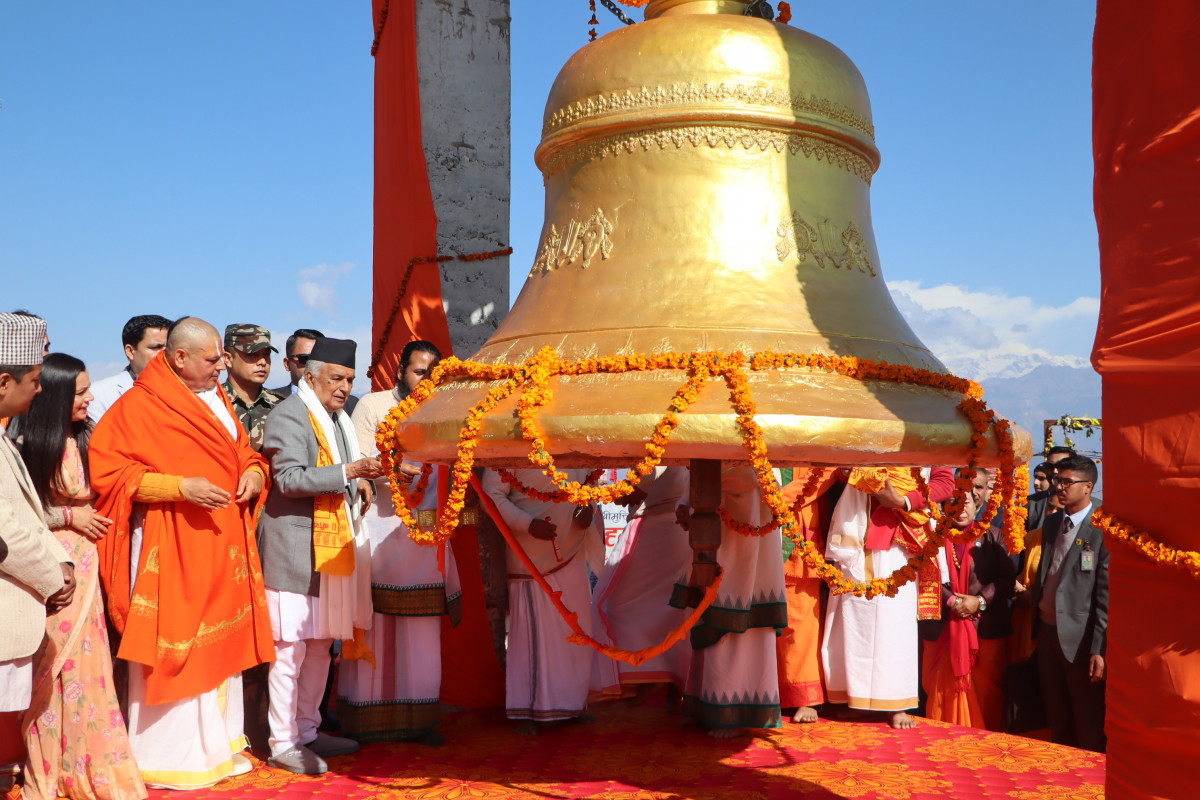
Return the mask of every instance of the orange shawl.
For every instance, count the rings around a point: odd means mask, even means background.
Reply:
[[[905,511],[900,509],[889,511],[873,502],[872,511],[865,543],[867,548],[879,548],[885,540],[888,548],[894,541],[911,554],[919,553],[929,540],[929,516],[922,510]],[[910,469],[897,467],[857,467],[852,469],[847,480],[848,485],[869,494],[879,492],[889,480],[897,492],[905,496],[918,488]],[[918,620],[939,619],[942,611],[940,567],[935,559],[926,559],[918,573]],[[896,521],[894,536],[874,541],[872,527],[890,528],[893,517]]]
[[[201,476],[234,495],[241,475],[253,467],[264,474],[264,493],[269,486],[267,461],[253,450],[240,424],[235,442],[213,412],[182,383],[161,354],[155,357],[129,391],[107,411],[90,440],[90,470],[93,488],[99,495],[97,511],[115,521],[98,546],[110,618],[122,635],[118,656],[147,666],[147,703],[161,704],[199,695],[218,687],[228,677],[275,657],[256,538],[257,511],[233,502],[220,510],[206,510],[182,500],[144,504],[144,533],[135,592],[131,595],[129,562],[131,557],[130,519],[142,477],[149,473],[189,477]]]

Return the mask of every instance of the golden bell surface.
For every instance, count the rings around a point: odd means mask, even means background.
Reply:
[[[946,373],[944,367],[919,341],[890,299],[871,226],[868,186],[879,164],[866,86],[854,64],[832,44],[793,27],[743,15],[743,0],[652,0],[644,21],[609,34],[577,51],[560,72],[546,106],[542,141],[534,156],[546,183],[545,223],[531,272],[507,319],[473,359],[487,363],[520,363],[548,345],[566,360],[597,356],[721,350],[851,356]],[[858,380],[818,370],[784,369],[748,373],[770,459],[777,465],[825,464],[965,465],[973,428],[956,407],[961,395],[919,386]],[[644,445],[685,376],[682,372],[658,371],[554,378],[552,399],[537,415],[547,449],[563,467],[631,463],[645,454]],[[748,460],[725,384],[715,379],[684,414],[666,449],[667,464],[704,458]],[[491,384],[461,380],[445,384],[399,427],[409,458],[443,462],[454,458],[463,421]],[[476,457],[484,465],[526,466],[529,444],[520,438],[515,393],[485,417]],[[1017,429],[1017,459],[1029,458],[1030,437]],[[993,434],[984,461],[994,464],[998,450]]]

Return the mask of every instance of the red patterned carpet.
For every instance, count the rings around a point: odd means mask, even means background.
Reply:
[[[441,727],[448,743],[440,748],[393,744],[367,744],[357,755],[331,759],[332,773],[306,778],[258,765],[254,772],[200,791],[184,793],[151,792],[151,797],[196,800],[262,800],[312,798],[327,800],[383,800],[393,798],[448,800],[583,798],[764,800],[787,797],[932,799],[1005,798],[1012,800],[1098,800],[1103,797],[1104,756],[1038,741],[921,721],[915,731],[893,731],[883,723],[825,721],[806,726],[787,724],[781,729],[723,742],[711,739],[701,729],[681,725],[663,709],[609,704],[594,707],[597,724],[558,726],[533,739],[514,734],[500,712],[462,712],[448,716]]]

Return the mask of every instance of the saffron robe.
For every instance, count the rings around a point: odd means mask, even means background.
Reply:
[[[145,702],[152,704],[168,703],[214,691],[231,676],[275,657],[255,532],[257,504],[230,503],[221,509],[203,509],[182,499],[136,504],[143,516],[143,540],[135,572],[136,586],[131,578],[131,520],[135,512],[135,498],[146,475],[203,477],[235,496],[241,475],[253,469],[264,475],[264,495],[269,486],[267,462],[253,450],[245,432],[238,424],[234,439],[209,407],[182,383],[161,353],[152,360],[134,385],[106,413],[90,439],[90,469],[93,488],[99,493],[98,511],[114,522],[98,547],[110,618],[122,636],[118,657],[146,666]]]
[[[784,572],[789,623],[775,642],[779,677],[780,703],[783,708],[814,706],[825,702],[824,678],[820,660],[820,645],[823,617],[821,610],[821,589],[823,582],[803,559],[799,548],[788,548],[789,542],[784,542]],[[784,498],[791,504],[801,533],[822,554],[826,545],[825,521],[820,516],[826,493],[836,482],[836,470],[827,469],[810,496],[799,497],[814,470],[797,468],[793,473],[793,480],[783,487]]]

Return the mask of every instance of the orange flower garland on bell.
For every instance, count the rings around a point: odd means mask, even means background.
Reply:
[[[899,587],[914,579],[926,558],[935,558],[947,537],[957,540],[950,523],[972,486],[974,469],[966,468],[956,478],[955,491],[923,551],[890,576],[865,582],[850,580],[798,533],[794,515],[774,478],[744,368],[755,370],[790,368],[822,369],[862,380],[875,380],[942,388],[965,395],[958,407],[973,425],[968,464],[981,461],[989,428],[996,427],[1003,476],[996,503],[1011,506],[1020,479],[1010,478],[1015,457],[1010,426],[990,412],[982,401],[982,388],[976,383],[944,374],[863,359],[815,354],[740,353],[675,353],[603,357],[566,362],[547,346],[521,365],[485,364],[448,358],[403,402],[391,411],[376,433],[397,508],[414,541],[430,545],[444,542],[456,529],[484,415],[519,387],[523,387],[517,405],[521,434],[531,445],[529,461],[543,470],[559,490],[548,498],[578,505],[610,502],[626,495],[661,462],[667,443],[682,414],[697,398],[710,377],[720,376],[726,384],[745,446],[775,524],[799,549],[804,560],[835,592],[863,596],[894,595]],[[646,445],[646,456],[627,472],[626,479],[602,488],[581,484],[557,469],[536,424],[536,412],[554,396],[549,384],[551,377],[668,369],[685,371],[687,375]],[[397,439],[399,424],[440,384],[451,377],[505,383],[494,387],[469,413],[460,434],[449,499],[432,530],[420,529],[413,517],[397,471],[401,444]],[[1004,514],[1006,541],[1023,544],[1023,509]],[[745,535],[766,535],[774,526],[752,527],[732,520],[734,529]],[[1014,498],[1023,506],[1026,498],[1023,493]]]
[[[516,489],[527,496],[543,502],[561,502],[568,501],[566,495],[561,492],[546,493],[523,484],[509,469],[497,468],[497,472],[502,482]],[[591,472],[585,480],[585,485],[594,485],[604,470],[596,469]]]

